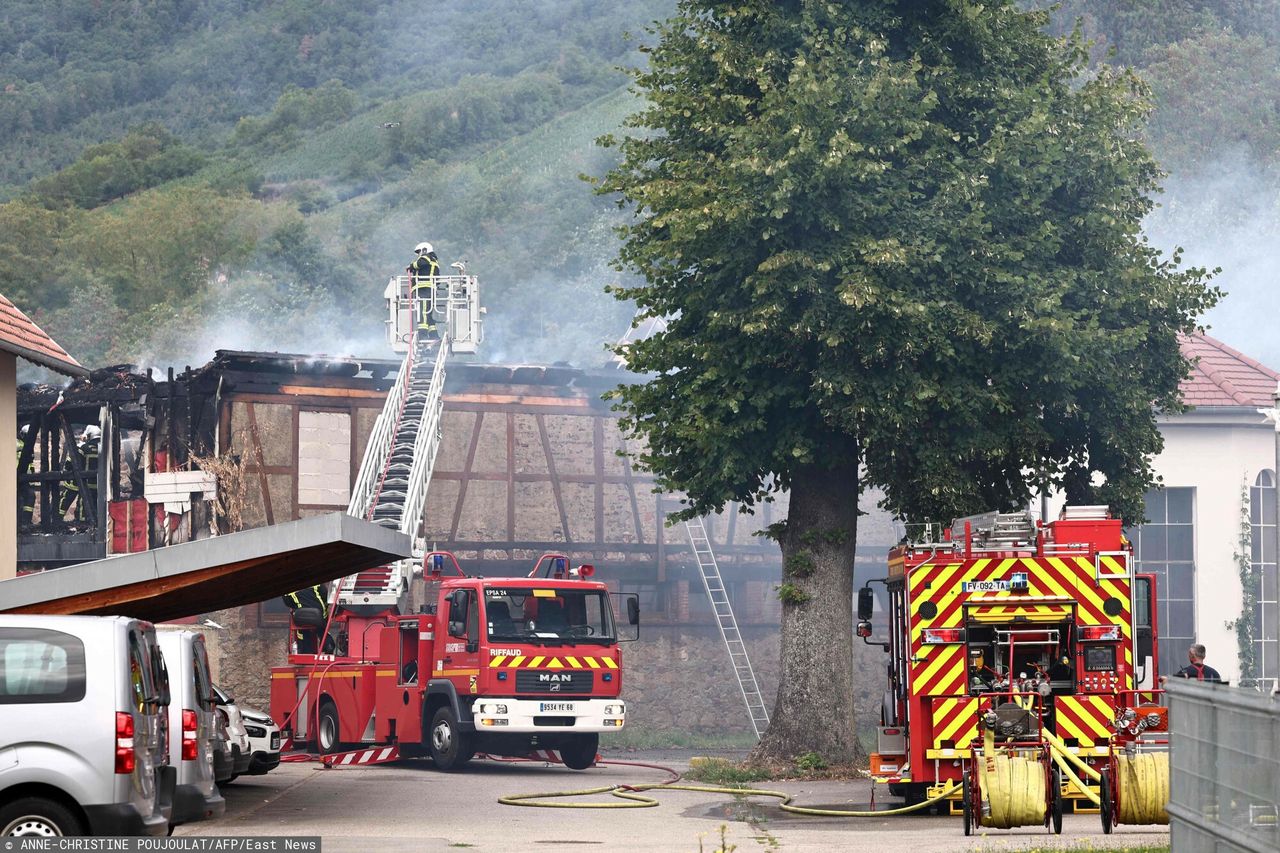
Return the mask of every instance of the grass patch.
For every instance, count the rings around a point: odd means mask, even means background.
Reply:
[[[724,787],[747,787],[750,783],[775,778],[775,769],[767,766],[736,762],[717,757],[693,758],[690,768],[684,775],[683,779]]]

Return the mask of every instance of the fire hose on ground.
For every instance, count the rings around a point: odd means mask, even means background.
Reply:
[[[779,800],[779,809],[793,814],[826,817],[876,817],[909,813],[925,809],[946,798],[960,787],[957,782],[935,796],[919,803],[898,808],[878,810],[845,810],[823,809],[792,805],[793,796],[785,792],[761,789],[675,784],[681,777],[679,773],[669,768],[633,762],[615,761],[600,761],[600,765],[630,766],[664,770],[673,777],[670,781],[635,785],[621,784],[574,790],[511,795],[500,797],[498,801],[502,805],[541,808],[588,809],[621,809],[658,807],[661,801],[642,792],[667,790],[731,795],[738,797],[769,797]],[[606,794],[616,798],[623,802],[559,802],[564,799]]]

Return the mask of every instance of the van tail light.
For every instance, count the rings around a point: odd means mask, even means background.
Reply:
[[[136,765],[134,720],[131,713],[123,712],[116,712],[115,774],[133,774]]]
[[[197,718],[195,710],[185,709],[182,712],[182,733],[181,756],[182,760],[194,760],[198,758],[197,747]]]

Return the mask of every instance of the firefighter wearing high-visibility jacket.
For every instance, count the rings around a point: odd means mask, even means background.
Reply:
[[[409,264],[408,271],[411,279],[417,329],[420,337],[426,340],[437,340],[439,336],[437,321],[438,310],[433,310],[433,294],[439,274],[440,266],[438,258],[430,242],[421,242],[415,248],[415,259]]]
[[[328,619],[328,594],[327,585],[318,584],[281,596],[284,602],[294,614],[304,609],[318,611],[322,623]],[[313,654],[318,651],[321,626],[298,625],[295,621],[295,643],[297,654]]]

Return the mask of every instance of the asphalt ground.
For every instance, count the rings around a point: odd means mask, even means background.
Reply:
[[[498,804],[499,796],[665,781],[667,775],[654,769],[610,764],[581,772],[539,763],[473,762],[464,772],[441,774],[426,760],[406,760],[372,767],[325,770],[315,763],[287,763],[263,777],[243,777],[224,790],[228,812],[220,819],[177,828],[175,836],[321,836],[324,851],[482,851],[488,853],[515,851],[638,851],[708,853],[721,849],[721,837],[738,851],[825,851],[858,849],[908,851],[1100,850],[1168,843],[1167,827],[1118,827],[1110,837],[1102,834],[1098,815],[1067,815],[1061,837],[1042,829],[985,830],[983,835],[965,838],[960,817],[911,815],[876,818],[817,818],[791,815],[779,810],[772,799],[677,791],[648,792],[662,803],[657,808],[611,809],[520,808]],[[794,794],[797,805],[842,809],[866,809],[872,786],[868,781],[817,781],[760,782],[757,787]],[[604,760],[661,764],[679,771],[687,768],[691,752],[609,753]],[[596,795],[578,801],[622,803],[613,797]]]

